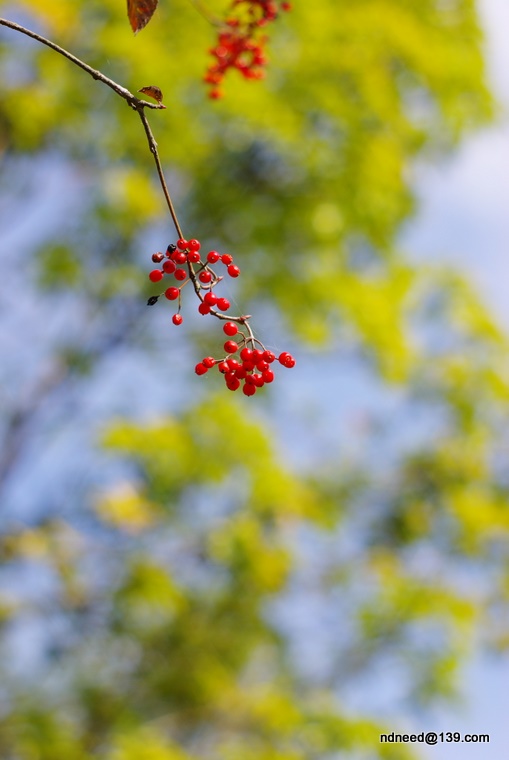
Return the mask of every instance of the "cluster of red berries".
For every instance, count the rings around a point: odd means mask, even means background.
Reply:
[[[202,375],[215,366],[224,374],[226,385],[232,392],[242,386],[243,393],[248,396],[254,395],[258,388],[273,381],[274,374],[270,366],[276,359],[276,355],[267,349],[254,337],[248,322],[249,316],[230,317],[225,314],[231,307],[227,298],[218,296],[213,289],[224,278],[217,275],[212,266],[219,263],[225,266],[227,274],[236,279],[241,273],[230,254],[221,254],[214,250],[207,253],[203,261],[200,253],[201,243],[195,239],[187,240],[180,238],[177,243],[168,245],[166,253],[159,252],[152,254],[152,261],[162,267],[150,271],[149,278],[152,283],[158,283],[167,275],[171,276],[181,285],[171,285],[158,295],[151,296],[147,301],[148,305],[155,305],[163,294],[169,301],[178,302],[178,311],[172,315],[174,325],[182,325],[181,302],[181,290],[190,281],[199,299],[198,312],[203,315],[210,314],[224,321],[223,330],[228,339],[223,346],[226,356],[220,359],[206,357],[194,367],[196,374]],[[295,360],[289,352],[282,352],[278,358],[280,364],[288,368],[295,366]],[[232,356],[238,352],[241,362]]]
[[[212,367],[217,366],[219,372],[223,374],[227,388],[232,391],[238,390],[241,386],[243,393],[247,396],[253,396],[259,388],[274,381],[274,373],[270,366],[276,359],[276,355],[261,344],[259,349],[255,347],[258,341],[242,332],[234,322],[226,322],[222,329],[230,339],[225,342],[223,348],[227,355],[224,359],[218,360],[212,357],[206,357],[195,366],[195,374],[202,375],[208,372]],[[295,360],[291,354],[283,351],[278,358],[280,364],[288,368],[295,367]],[[232,356],[239,350],[239,360]],[[240,337],[240,341],[232,340],[233,336]]]
[[[220,29],[216,46],[209,51],[214,59],[207,70],[204,81],[211,86],[209,97],[213,99],[218,99],[222,97],[223,93],[220,86],[228,70],[237,70],[247,79],[262,79],[265,73],[264,68],[267,61],[263,48],[267,38],[258,34],[259,30],[267,24],[277,18],[279,9],[286,11],[291,10],[291,3],[287,2],[276,3],[272,0],[233,0],[225,25]]]

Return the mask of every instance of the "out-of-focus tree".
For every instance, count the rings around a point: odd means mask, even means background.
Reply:
[[[379,673],[395,671],[402,693],[424,702],[451,695],[462,660],[481,629],[495,648],[507,645],[507,541],[509,521],[504,421],[509,407],[506,338],[459,275],[412,262],[397,247],[397,234],[414,209],[411,171],[417,160],[436,159],[464,133],[490,117],[475,9],[469,0],[384,0],[299,2],[273,29],[268,77],[263,83],[227,78],[224,100],[210,102],[201,81],[214,31],[190,2],[161,2],[155,18],[133,41],[121,0],[26,1],[2,8],[134,91],[152,82],[164,90],[167,109],[150,116],[185,231],[239,256],[244,276],[234,297],[262,313],[267,343],[287,331],[296,345],[356,356],[377,381],[394,389],[397,414],[370,433],[367,454],[296,472],[277,448],[262,400],[230,399],[208,376],[206,390],[193,384],[184,410],[171,409],[172,379],[168,379],[168,403],[156,423],[103,419],[103,459],[125,461],[123,479],[109,488],[91,473],[78,491],[62,481],[57,505],[33,498],[35,518],[26,526],[2,519],[0,749],[5,760],[214,760],[323,760],[343,756],[405,758],[407,747],[379,744],[380,727],[367,715],[352,717],[342,702],[349,686],[362,680],[376,691]],[[166,245],[173,237],[140,123],[122,101],[55,53],[2,29],[0,125],[4,198],[22,204],[38,161],[57,158],[71,168],[81,188],[79,207],[51,239],[36,240],[20,262],[5,250],[6,269],[16,287],[21,272],[25,284],[4,310],[6,329],[16,307],[23,318],[60,303],[72,312],[72,324],[47,338],[44,355],[21,365],[6,351],[0,486],[29,475],[38,426],[54,413],[58,427],[111,359],[123,352],[168,352],[177,330],[144,313],[149,241]],[[306,647],[291,623],[310,601],[328,614],[306,624]],[[214,338],[193,326],[179,345],[185,359]],[[303,406],[322,390],[317,380]]]

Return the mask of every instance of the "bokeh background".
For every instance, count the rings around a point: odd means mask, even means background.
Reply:
[[[239,283],[223,285],[237,312],[251,313],[256,334],[270,349],[292,351],[299,362],[294,370],[279,369],[275,384],[250,400],[227,392],[215,375],[194,376],[196,360],[221,348],[221,332],[184,299],[184,326],[174,328],[169,303],[147,310],[149,256],[175,239],[139,121],[119,98],[53,52],[3,27],[0,31],[0,237],[3,278],[0,299],[0,551],[0,755],[7,760],[337,760],[341,758],[502,757],[508,749],[500,692],[509,678],[507,417],[509,409],[506,287],[508,135],[504,111],[509,91],[504,33],[509,21],[505,0],[385,0],[297,2],[271,29],[269,73],[263,83],[228,80],[225,99],[212,104],[201,81],[215,32],[188,0],[163,0],[151,24],[133,39],[121,0],[0,3],[1,15],[43,33],[132,90],[151,83],[162,87],[168,110],[149,114],[184,230],[208,247],[232,252],[243,270]],[[380,745],[379,734],[393,730],[491,733],[491,745]]]

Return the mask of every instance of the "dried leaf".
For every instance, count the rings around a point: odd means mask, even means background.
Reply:
[[[159,0],[127,0],[128,17],[132,28],[135,34],[147,25],[156,9]]]
[[[160,88],[156,86],[145,86],[138,90],[138,92],[142,93],[152,98],[161,104],[163,100],[163,96],[162,92]]]

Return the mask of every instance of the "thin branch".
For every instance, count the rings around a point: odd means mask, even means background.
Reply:
[[[144,105],[134,106],[142,122],[146,135],[150,150],[154,158],[160,182],[169,210],[177,232],[180,238],[184,238],[171,198],[165,179],[160,159],[157,148],[157,144],[153,135],[151,128],[144,111]]]
[[[154,158],[161,186],[173,221],[179,237],[184,237],[167,187],[157,149],[157,145],[144,111],[145,108],[160,110],[166,107],[161,103],[152,103],[139,98],[127,89],[97,70],[93,68],[69,52],[52,41],[16,23],[0,17],[0,24],[26,35],[45,45],[61,55],[89,74],[93,79],[101,82],[112,89],[115,93],[121,97],[138,113],[143,124],[150,150]]]
[[[101,82],[107,86],[126,101],[130,107],[138,113],[144,129],[150,151],[153,156],[161,186],[176,230],[180,239],[184,237],[165,179],[160,158],[158,153],[157,144],[145,113],[145,108],[157,110],[166,109],[162,103],[155,104],[139,98],[127,89],[72,54],[52,41],[16,23],[0,17],[0,25],[8,27],[33,39],[55,51],[89,74],[93,79]],[[234,316],[222,314],[212,308],[209,313],[221,320],[230,320],[246,326],[249,333],[248,340],[254,344],[255,339],[248,323],[249,315]],[[201,293],[202,287],[198,281],[192,264],[188,263],[189,278],[199,299],[203,302],[203,297]],[[200,0],[191,0],[198,10],[215,24]]]

